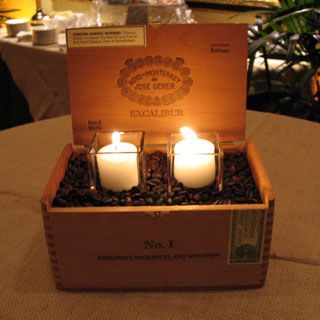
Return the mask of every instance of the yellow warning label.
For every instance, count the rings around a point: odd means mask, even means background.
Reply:
[[[67,30],[67,44],[68,48],[74,48],[97,47],[129,47],[146,46],[146,35],[144,26],[129,26],[125,27],[118,27],[98,28],[94,28],[72,29]]]

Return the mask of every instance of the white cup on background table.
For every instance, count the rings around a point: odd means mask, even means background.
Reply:
[[[38,45],[47,45],[57,43],[58,37],[58,32],[57,28],[53,27],[37,26],[39,27],[34,27],[32,30],[32,38],[33,44]]]
[[[18,19],[10,19],[6,20],[5,25],[6,23],[7,32],[8,36],[13,37],[15,37],[19,32],[24,31],[29,31],[30,29],[30,19],[20,18]]]

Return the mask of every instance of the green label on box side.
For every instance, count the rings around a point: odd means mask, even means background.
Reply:
[[[229,259],[228,263],[232,264],[241,263],[257,263],[261,262],[262,256],[265,227],[266,210],[232,210],[230,239],[229,254]]]

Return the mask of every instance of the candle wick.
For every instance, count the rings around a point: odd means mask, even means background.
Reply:
[[[114,133],[113,131],[112,138],[113,143],[114,147],[114,149],[116,152],[119,147],[121,139],[120,140],[120,135],[124,133],[123,132],[119,132],[115,131]]]

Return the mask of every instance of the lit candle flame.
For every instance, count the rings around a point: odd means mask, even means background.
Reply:
[[[181,133],[185,139],[189,140],[196,139],[197,137],[196,133],[190,128],[188,127],[181,127],[180,130]]]
[[[123,132],[120,132],[116,131],[112,133],[112,142],[115,148],[116,149],[117,149],[120,143],[121,139],[121,134],[123,134]]]

